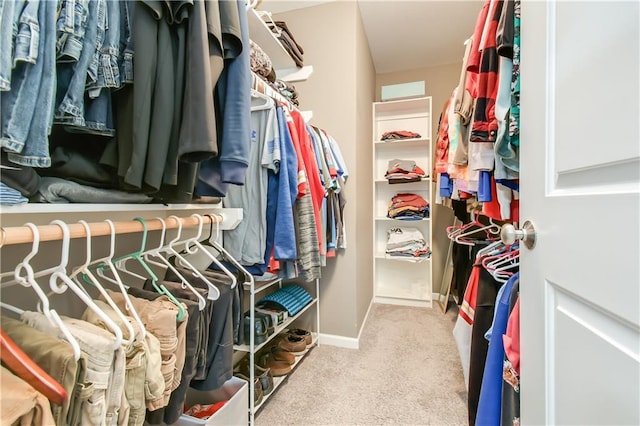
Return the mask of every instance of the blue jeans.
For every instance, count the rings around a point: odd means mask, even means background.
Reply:
[[[18,2],[4,0],[0,2],[0,91],[9,91],[11,86],[12,61],[13,57],[15,36],[17,32],[17,20],[19,12],[16,12],[16,7]]]
[[[80,126],[84,126],[84,96],[89,66],[95,55],[98,36],[98,3],[105,0],[89,1],[87,22],[81,55],[76,63],[58,63],[57,72],[58,77],[56,107],[54,119],[56,123]]]
[[[106,0],[106,8],[104,42],[100,50],[96,52],[96,56],[93,61],[97,61],[97,77],[95,82],[91,82],[86,86],[89,90],[89,97],[93,99],[101,95],[101,89],[105,87],[116,88],[120,88],[120,73],[118,67],[119,48],[121,27],[121,6],[117,0]]]
[[[58,62],[78,62],[82,50],[87,22],[88,8],[88,0],[61,0],[59,4],[60,8],[56,31],[56,49]]]
[[[0,144],[8,153],[9,160],[15,163],[35,167],[50,167],[48,137],[51,127],[56,76],[55,71],[55,56],[56,2],[50,1],[30,1],[25,8],[21,20],[22,29],[40,30],[36,33],[31,33],[32,38],[28,40],[24,37],[16,39],[16,52],[28,52],[34,36],[41,40],[37,44],[38,48],[36,53],[31,52],[37,59],[35,63],[19,62],[12,75],[12,91],[1,93],[1,104],[2,110],[0,116],[2,131]],[[32,21],[33,6],[37,11],[37,19]]]
[[[132,14],[135,7],[134,2],[127,0],[118,2],[120,7],[120,22],[119,49],[118,64],[120,72],[121,84],[128,83],[133,84],[133,37],[131,24],[133,18]]]
[[[88,79],[85,85],[85,88],[92,87],[98,82],[98,70],[100,62],[101,53],[104,41],[107,22],[107,10],[106,0],[97,0],[97,14],[96,18],[97,28],[95,44],[95,48],[92,48],[93,52],[93,55],[89,64],[88,71]],[[93,97],[97,97],[99,94],[99,90],[98,93],[97,91]]]

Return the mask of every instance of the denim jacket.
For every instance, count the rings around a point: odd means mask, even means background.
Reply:
[[[59,5],[59,16],[57,21],[56,36],[56,44],[57,60],[60,62],[76,62],[79,60],[83,45],[88,16],[88,0],[60,0]]]

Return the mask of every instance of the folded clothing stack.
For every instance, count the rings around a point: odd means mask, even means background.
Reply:
[[[384,132],[381,138],[382,141],[396,140],[407,139],[416,139],[421,138],[421,135],[418,133],[405,130],[395,130],[393,131]]]
[[[304,49],[296,41],[291,32],[284,21],[268,21],[267,24],[270,29],[276,36],[285,49],[299,68],[303,66],[303,59]]]
[[[396,228],[392,228],[387,231],[387,244],[386,253],[391,256],[397,257],[424,258],[430,257],[431,251],[427,245],[423,235],[417,228],[407,227],[400,227]]]
[[[272,86],[282,95],[286,98],[293,104],[296,106],[299,106],[298,93],[295,87],[291,84],[278,79]]]
[[[407,160],[393,159],[388,162],[388,168],[385,174],[385,177],[390,184],[394,184],[420,181],[424,177],[426,176],[425,172],[412,160]]]
[[[264,297],[257,302],[256,307],[269,307],[275,305],[283,308],[288,312],[289,316],[295,315],[303,309],[308,304],[313,300],[310,294],[303,288],[297,285],[288,285]]]
[[[419,195],[412,193],[399,193],[392,197],[389,203],[387,217],[396,219],[409,220],[420,220],[424,218],[429,218],[429,202]]]
[[[17,205],[27,203],[28,199],[23,196],[19,191],[1,182],[0,183],[0,205]]]
[[[259,45],[252,40],[250,40],[250,44],[251,48],[250,53],[250,64],[251,70],[268,81],[272,83],[276,81],[276,75],[272,65],[272,62],[270,58]]]

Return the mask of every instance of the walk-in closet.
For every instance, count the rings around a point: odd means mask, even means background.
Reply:
[[[188,0],[3,0],[0,7],[0,425],[252,425],[640,425],[640,105],[640,5],[639,1],[405,0]]]

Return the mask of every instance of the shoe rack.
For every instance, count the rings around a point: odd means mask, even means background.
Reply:
[[[242,285],[245,292],[245,308],[244,312],[248,311],[251,325],[250,330],[249,344],[242,344],[234,345],[234,366],[248,356],[249,363],[249,398],[248,405],[250,426],[254,424],[255,416],[260,409],[275,392],[295,370],[299,364],[318,343],[320,318],[319,299],[319,279],[309,283],[285,280],[278,278],[268,281],[256,281],[253,277]],[[255,367],[258,361],[258,354],[273,344],[290,329],[299,327],[311,332],[312,342],[304,351],[295,353],[295,360],[289,373],[283,376],[273,377],[273,388],[268,394],[264,395],[257,404],[255,400],[256,390],[256,380]],[[274,326],[274,332],[268,336],[264,342],[256,344],[255,327],[256,312],[255,307],[257,298],[290,284],[295,284],[304,288],[312,295],[312,300],[294,315],[289,317],[280,324]],[[242,326],[244,327],[244,313]]]

